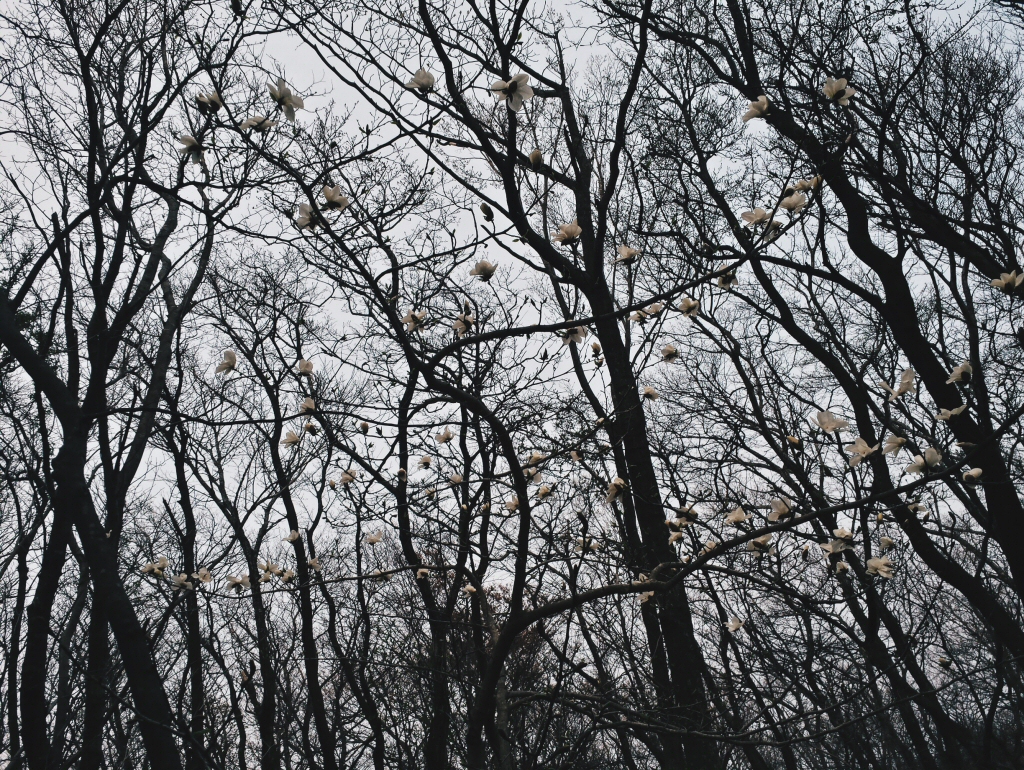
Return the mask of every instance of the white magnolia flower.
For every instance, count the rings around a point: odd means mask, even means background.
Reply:
[[[316,409],[316,405],[314,400],[310,397],[305,397],[300,405],[300,413],[313,413]]]
[[[820,429],[829,434],[841,431],[849,427],[849,422],[845,420],[838,418],[828,409],[823,411],[819,411],[813,419],[813,421]]]
[[[223,353],[223,358],[218,364],[215,370],[216,374],[232,371],[236,368],[237,362],[237,358],[235,352],[231,350],[225,350]]]
[[[879,575],[887,579],[892,578],[894,566],[893,562],[885,556],[868,559],[867,564],[867,573],[873,575]]]
[[[640,254],[640,250],[624,245],[620,245],[617,249],[618,256],[614,261],[615,264],[622,264],[626,265],[631,264],[636,261]]]
[[[497,266],[486,260],[482,260],[477,262],[470,272],[470,276],[479,277],[481,281],[488,282],[493,276],[497,268]]]
[[[568,245],[574,242],[582,234],[582,229],[578,223],[578,219],[574,219],[572,223],[564,224],[560,225],[558,231],[552,234],[552,240],[557,243]]]
[[[244,131],[250,129],[257,133],[266,133],[277,125],[277,121],[271,120],[262,114],[257,114],[243,121],[239,124],[239,128]]]
[[[668,343],[661,351],[663,361],[668,362],[676,361],[679,355],[678,349],[674,346]]]
[[[311,361],[301,358],[298,363],[298,371],[300,376],[311,378],[313,374],[314,367]]]
[[[319,224],[319,219],[317,213],[309,203],[300,203],[298,211],[298,215],[295,221],[297,227],[301,230],[312,229]]]
[[[284,446],[295,446],[299,444],[300,440],[300,436],[293,431],[287,431],[285,436],[281,443]]]
[[[405,323],[406,331],[410,333],[414,331],[423,324],[427,314],[426,311],[411,311],[405,316],[401,320],[404,325]]]
[[[300,539],[301,535],[297,530],[291,529],[287,537],[282,540],[284,541],[293,543]]]
[[[738,631],[744,624],[746,622],[736,617],[731,617],[728,622],[724,624],[726,628],[730,633],[734,633]]]
[[[887,383],[883,381],[879,381],[879,386],[889,393],[889,402],[893,402],[906,393],[911,392],[916,392],[916,385],[915,383],[916,373],[911,367],[902,372],[898,386],[895,389]]]
[[[846,78],[833,79],[829,76],[826,80],[822,90],[826,98],[835,102],[843,106],[849,106],[849,100],[858,93],[852,87],[848,87]]]
[[[281,108],[289,121],[294,122],[295,118],[295,111],[298,109],[304,109],[304,103],[302,98],[292,92],[286,84],[283,78],[278,77],[276,85],[268,83],[268,90],[271,97]]]
[[[435,441],[439,444],[444,444],[450,442],[454,438],[454,434],[447,425],[444,430],[434,436]]]
[[[940,421],[947,421],[954,417],[959,415],[967,409],[967,405],[965,404],[951,410],[949,409],[941,408],[938,414],[936,415],[936,419]]]
[[[529,467],[538,465],[545,460],[548,459],[548,456],[542,453],[537,451],[533,451],[530,457],[524,464]]]
[[[894,456],[898,456],[899,452],[901,451],[907,440],[903,438],[891,434],[886,437],[882,450],[883,454],[894,454]]]
[[[678,518],[666,520],[666,525],[673,527],[682,529],[697,521],[699,513],[693,505],[687,506],[685,505],[674,509]]]
[[[325,185],[322,189],[322,193],[326,201],[325,207],[330,210],[344,211],[350,205],[350,201],[348,197],[342,194],[340,184],[333,187]]]
[[[475,321],[475,316],[471,313],[464,313],[458,314],[456,320],[453,322],[452,327],[459,337],[461,338],[470,331],[472,326]]]
[[[571,343],[582,344],[588,333],[586,327],[582,326],[568,328],[561,336],[563,345],[567,345]]]
[[[429,72],[421,67],[417,70],[412,79],[405,84],[406,88],[419,90],[422,94],[430,91],[434,88],[436,81],[435,77]]]
[[[269,560],[265,562],[258,562],[258,568],[271,575],[278,576],[283,575],[283,569],[278,565]]]
[[[474,594],[478,591],[474,586],[470,585],[465,585],[462,590],[464,594],[470,595]]]
[[[222,100],[217,92],[210,92],[206,93],[201,93],[196,96],[196,101],[197,107],[202,114],[212,114],[220,110],[223,106]]]
[[[757,207],[750,211],[741,212],[741,218],[746,222],[748,227],[754,227],[767,224],[770,219],[770,215],[768,211],[763,208]]]
[[[895,545],[895,541],[891,538],[886,536],[882,536],[879,540],[880,549],[884,553],[892,549]]]
[[[243,589],[250,589],[250,575],[245,575],[238,577],[228,575],[227,578],[228,587],[237,592],[241,591]]]
[[[728,289],[739,284],[736,268],[726,270],[727,265],[722,265],[717,268],[717,271],[727,270],[717,278],[717,285],[719,288]]]
[[[815,177],[807,179],[798,180],[792,187],[798,192],[807,192],[818,188],[822,180],[821,175],[816,175]]]
[[[918,501],[908,501],[906,506],[911,512],[915,513],[922,513],[926,515],[926,518],[929,512],[927,506],[926,506]]]
[[[665,525],[671,530],[684,528],[691,523],[688,519],[680,517],[681,518],[669,518],[665,520]]]
[[[370,534],[365,537],[365,542],[370,545],[374,545],[382,541],[383,536],[383,532],[380,530],[378,530]]]
[[[340,477],[340,481],[342,485],[346,486],[354,482],[358,476],[358,470],[353,468],[349,468],[342,473]]]
[[[507,501],[505,506],[508,511],[513,512],[517,510],[519,506],[519,500],[518,496],[514,496]]]
[[[769,102],[766,96],[762,95],[754,102],[749,102],[747,111],[743,114],[742,118],[743,122],[747,122],[752,119],[759,118],[763,118],[767,113],[769,106]]]
[[[543,155],[540,149],[536,148],[529,154],[528,159],[531,165],[531,167],[534,171],[538,171],[541,169],[543,162]]]
[[[691,318],[696,317],[700,311],[700,301],[688,297],[684,297],[678,306],[678,310],[683,313],[684,316]]]
[[[922,455],[916,455],[910,464],[905,468],[905,472],[920,475],[925,473],[927,469],[927,463]]]
[[[701,556],[709,554],[716,550],[720,544],[716,541],[712,540],[708,540],[704,546],[701,550],[698,555]]]
[[[432,457],[428,455],[424,455],[419,461],[419,466],[421,469],[425,469],[429,468],[432,462]]]
[[[737,507],[727,514],[724,521],[728,525],[734,525],[748,520],[749,517],[742,507]]]
[[[973,371],[973,366],[965,359],[960,365],[955,367],[950,374],[950,377],[946,380],[946,384],[958,383],[965,384],[970,382]]]
[[[586,551],[597,551],[601,549],[601,544],[591,537],[582,537],[577,538],[575,550],[578,552],[582,553]]]
[[[610,504],[619,497],[622,492],[626,489],[626,483],[621,477],[615,477],[608,487],[606,494],[606,502]]]
[[[775,522],[793,515],[792,506],[793,502],[790,498],[783,496],[784,497],[772,499],[770,504],[771,508],[771,512],[768,517],[768,521]]]
[[[156,562],[151,562],[144,565],[140,570],[144,574],[151,574],[158,577],[162,576],[164,572],[169,566],[169,562],[167,558],[163,556],[158,558]]]
[[[850,530],[844,527],[841,527],[833,530],[833,535],[837,538],[849,541],[853,539],[854,535]]]
[[[789,195],[783,198],[779,203],[779,207],[795,215],[799,214],[802,209],[807,205],[807,196],[803,193],[794,191]]]
[[[980,468],[973,468],[963,474],[963,481],[967,484],[977,484],[984,471]]]
[[[774,536],[770,533],[751,540],[747,542],[746,550],[755,553],[759,559],[764,552],[772,551],[775,549],[770,549],[770,544]]]
[[[188,579],[188,575],[183,572],[180,574],[171,574],[171,583],[174,584],[174,594],[181,590],[190,591],[193,586]]]
[[[307,560],[307,564],[309,568],[316,572],[321,572],[322,566],[318,558],[312,557]]]
[[[1020,275],[1014,270],[1009,273],[1001,273],[1000,278],[991,280],[992,286],[1009,294],[1013,293],[1024,281],[1024,272]]]
[[[919,455],[915,456],[914,460],[906,469],[907,473],[923,474],[930,468],[937,466],[942,460],[942,455],[939,451],[932,447],[927,447],[923,456]]]
[[[861,437],[858,436],[853,443],[845,446],[845,451],[853,456],[850,459],[849,463],[851,467],[856,467],[866,458],[879,449],[879,444],[871,446]]]
[[[662,311],[665,306],[661,303],[652,303],[652,304],[639,310],[630,316],[630,320],[637,322],[642,322],[656,315]]]
[[[506,101],[510,110],[517,113],[522,107],[524,102],[532,98],[535,93],[529,83],[529,76],[525,73],[520,73],[508,81],[498,80],[491,85],[491,90],[498,95],[498,101]]]
[[[197,165],[201,163],[203,153],[204,149],[197,139],[188,134],[181,134],[177,140],[184,146],[178,148],[178,152],[184,157],[188,157],[193,163]]]
[[[657,400],[660,396],[658,392],[653,387],[647,386],[643,388],[642,394],[642,398],[646,400]]]
[[[819,544],[822,550],[827,553],[835,555],[847,550],[851,550],[849,543],[844,539],[839,538],[831,541],[827,543]]]

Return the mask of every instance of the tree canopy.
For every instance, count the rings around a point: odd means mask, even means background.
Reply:
[[[0,11],[0,513],[0,761],[11,770],[185,769],[762,770],[1020,768],[1024,728],[1024,317],[1024,209],[1021,5],[877,0],[602,0],[567,3],[412,0],[13,0]]]

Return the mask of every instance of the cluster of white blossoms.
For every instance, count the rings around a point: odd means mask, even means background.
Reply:
[[[304,100],[292,91],[280,76],[276,82],[268,84],[268,93],[287,120],[294,122],[296,110],[304,109]],[[183,146],[177,149],[180,154],[197,165],[201,163],[206,149],[199,140],[189,134],[182,134],[177,138]],[[237,123],[239,130],[257,133],[267,133],[279,123],[262,114],[255,114]],[[224,102],[216,91],[197,94],[195,101],[198,111],[204,115],[214,115],[224,107]]]
[[[898,456],[908,439],[890,434],[879,444],[858,436],[843,446],[854,469],[876,454]],[[799,218],[823,180],[820,175],[788,183],[773,208]],[[489,90],[515,114],[535,95],[527,74],[521,73],[506,80],[493,81]],[[296,110],[304,109],[303,100],[280,78],[268,87],[270,96],[286,119],[294,122]],[[756,207],[739,215],[746,227],[773,237],[783,226],[767,208]],[[821,89],[828,102],[847,108],[857,91],[843,78],[828,77]],[[891,404],[917,391],[915,370],[907,367],[896,383],[878,382]],[[929,445],[906,466],[906,473],[925,474],[943,464],[943,454]],[[535,452],[523,467],[526,481],[539,487],[538,500],[551,495],[554,485],[541,484],[543,455]],[[583,227],[577,219],[559,225],[550,240],[563,247],[574,248],[584,235]],[[824,409],[811,418],[815,426],[828,435],[848,430],[851,423]],[[322,187],[323,210],[343,212],[351,203],[339,185]],[[767,522],[777,523],[794,517],[794,501],[784,495],[771,499]],[[852,549],[853,533],[843,528],[834,530],[835,539],[819,545],[826,553],[836,556]],[[433,74],[421,67],[404,86],[425,96],[434,92],[437,83]],[[671,544],[682,539],[685,528],[698,518],[691,507],[677,518],[666,520]],[[302,203],[295,223],[301,230],[311,230],[324,222],[314,204]],[[772,104],[763,94],[747,105],[742,121],[771,118]],[[451,324],[459,339],[472,332],[477,320],[468,302]],[[180,153],[195,164],[201,163],[205,149],[197,138],[182,134]],[[895,564],[885,555],[866,559],[867,574],[892,578]],[[631,267],[642,257],[640,249],[620,243],[612,267]],[[261,583],[277,577],[287,584],[295,574],[268,561],[260,563]],[[1012,294],[1024,281],[1024,276],[1012,271],[990,282],[993,287]],[[239,128],[262,133],[274,127],[277,122],[256,114],[239,123]],[[563,345],[582,345],[589,330],[578,324],[559,333]],[[401,320],[407,334],[423,328],[428,312],[412,309]],[[607,486],[605,502],[613,505],[630,488],[625,480],[616,476]],[[213,114],[224,106],[216,92],[197,96],[197,105],[203,114]],[[470,276],[487,283],[495,275],[498,265],[480,259],[470,271]],[[968,384],[974,370],[967,360],[952,370],[946,384]],[[727,290],[739,284],[735,268],[725,265],[718,268],[717,286]],[[774,553],[772,533],[748,541],[747,550],[757,554]],[[302,431],[287,430],[280,444],[296,448],[305,433],[316,433],[316,425],[307,422]],[[727,526],[747,525],[752,516],[740,505],[723,516]],[[629,318],[640,323],[658,315],[665,307],[657,301],[634,312]],[[691,320],[700,315],[700,301],[685,296],[676,308]],[[216,374],[230,373],[237,368],[237,354],[227,349],[216,368]],[[967,410],[967,403],[940,409],[934,419],[947,422]],[[591,537],[579,537],[575,551],[584,554],[600,551],[600,544]],[[161,577],[168,565],[166,559],[143,566],[143,572]],[[228,576],[228,586],[237,591],[249,587],[249,577]],[[676,362],[680,351],[669,343],[661,349],[662,361]],[[542,152],[537,148],[527,156],[531,167],[538,171],[544,162]],[[974,467],[963,474],[965,484],[978,484],[983,471]],[[655,387],[643,386],[640,399],[653,402],[660,397]],[[305,397],[299,407],[302,414],[313,414],[317,407],[312,397]],[[177,590],[193,588],[186,574],[171,578]],[[345,487],[357,479],[358,471],[350,468],[342,473],[340,483]],[[298,365],[299,376],[312,377],[313,364],[303,358]],[[433,438],[441,446],[455,437],[447,426]],[[731,634],[740,630],[745,622],[733,616],[724,625]],[[379,530],[365,536],[365,543],[373,547],[381,542],[384,534]],[[894,547],[894,540],[882,536],[879,542],[882,555]],[[520,508],[519,496],[513,495],[504,505],[510,513]],[[480,207],[486,221],[494,221],[494,210],[485,202]],[[787,444],[794,449],[803,449],[803,439],[787,435]],[[698,555],[712,554],[719,544],[709,540]],[[205,568],[191,576],[205,583],[212,578]],[[462,474],[452,474],[447,481],[454,488],[463,482]],[[428,454],[419,461],[420,468],[430,468],[432,459]],[[850,568],[843,559],[835,567],[840,574]],[[417,578],[427,578],[430,570],[418,568]],[[293,543],[300,535],[293,529],[286,540]],[[471,596],[477,589],[467,584],[462,591]],[[319,572],[319,561],[310,559],[309,566]],[[654,593],[641,593],[641,601],[647,601]],[[594,342],[595,358],[600,355],[600,345]],[[427,490],[431,500],[436,490]]]
[[[302,97],[292,91],[284,79],[279,77],[276,81],[268,84],[268,94],[280,112],[290,122],[295,122],[297,110],[305,109]],[[182,133],[177,139],[182,145],[177,151],[186,159],[197,165],[202,164],[206,147],[194,136]],[[278,125],[278,121],[262,114],[255,114],[239,122],[238,129],[243,132],[265,134]],[[312,230],[324,222],[319,212],[311,203],[299,203],[295,225],[301,230]],[[321,191],[325,201],[322,207],[329,211],[344,211],[352,201],[343,194],[339,185],[332,186],[328,184]],[[204,115],[214,115],[225,106],[218,92],[200,93],[196,98],[197,109]],[[417,75],[419,87],[428,90],[433,87],[433,77],[421,70]]]
[[[197,581],[202,584],[207,584],[212,581],[213,575],[205,566],[190,574],[184,573],[166,575],[170,568],[169,560],[165,557],[161,556],[154,562],[147,563],[140,568],[141,573],[159,578],[168,577],[175,593],[182,590],[194,590]]]
[[[842,447],[850,457],[849,465],[854,468],[881,450],[881,455],[898,456],[908,442],[906,438],[889,434],[882,443],[870,443],[860,435]],[[942,452],[935,447],[927,446],[905,468],[905,473],[921,475],[928,474],[941,466],[944,460]],[[883,381],[878,384],[887,393],[890,404],[908,394],[917,392],[915,371],[909,368],[904,370],[895,387]],[[822,410],[811,416],[811,423],[827,435],[838,434],[850,428],[850,422],[837,416],[830,410]],[[779,522],[793,516],[793,501],[783,496],[771,500],[768,522]],[[826,553],[837,555],[851,549],[852,533],[844,529],[834,531],[836,539],[819,545]],[[888,556],[870,557],[866,562],[867,574],[891,579],[895,566]],[[974,370],[969,362],[965,361],[953,369],[945,383],[969,383]],[[740,506],[725,514],[724,523],[730,526],[740,526],[750,520],[750,515]],[[967,405],[963,404],[950,409],[942,408],[934,418],[938,421],[947,421],[965,413]],[[981,468],[971,468],[961,475],[966,486],[979,484],[983,473]],[[893,549],[895,542],[890,538],[884,536],[879,539],[881,554]],[[804,441],[796,436],[786,436],[787,445],[798,450],[803,450]],[[927,518],[927,509],[918,502],[911,501],[906,504],[914,513],[923,512]],[[849,564],[840,560],[836,566],[837,572],[842,573],[849,569]],[[747,544],[749,550],[764,550],[756,541]],[[670,535],[670,542],[675,542],[678,538]],[[879,521],[884,520],[880,513]]]
[[[497,97],[498,102],[505,102],[509,110],[518,113],[526,102],[533,98],[535,92],[529,82],[529,75],[525,73],[520,73],[507,80],[495,80],[488,89]],[[436,76],[421,66],[405,84],[406,88],[417,91],[424,97],[435,90],[436,82]],[[535,161],[531,158],[531,163],[539,164],[539,160]]]
[[[777,203],[776,208],[788,212],[793,218],[798,217],[808,203],[807,193],[817,190],[822,180],[820,174],[810,178],[798,180],[795,184],[786,187]],[[740,216],[748,228],[763,230],[767,240],[771,241],[778,235],[784,223],[774,219],[769,211],[762,207],[756,207],[750,211],[742,212]],[[828,100],[843,106],[849,106],[850,100],[857,92],[848,86],[845,78],[834,79],[829,76],[822,87],[822,91]],[[761,95],[754,101],[748,103],[748,107],[741,117],[743,123],[756,119],[766,119],[771,113],[771,104],[767,96]]]

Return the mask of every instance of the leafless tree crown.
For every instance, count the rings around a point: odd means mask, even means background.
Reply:
[[[1023,7],[1010,0],[962,4],[887,0],[600,0],[569,4],[457,0],[12,0],[0,9],[0,763],[11,770],[414,770],[842,770],[1024,767],[1024,265]]]

